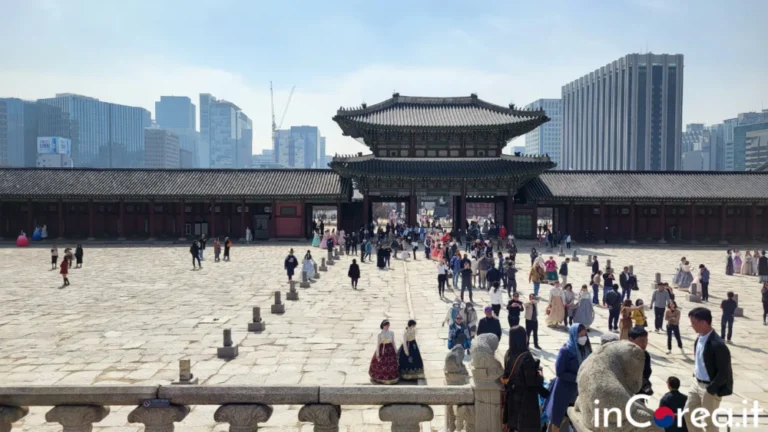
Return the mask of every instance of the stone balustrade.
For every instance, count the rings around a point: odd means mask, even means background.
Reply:
[[[65,432],[90,432],[94,426],[110,414],[110,406],[135,406],[126,419],[131,423],[143,424],[145,432],[173,432],[175,423],[182,423],[193,405],[218,405],[213,420],[220,423],[228,423],[230,432],[254,431],[268,423],[275,405],[303,405],[298,415],[299,422],[312,423],[316,432],[338,432],[343,405],[369,405],[380,406],[379,417],[382,421],[392,423],[391,431],[402,432],[419,431],[419,423],[433,420],[431,405],[454,405],[473,410],[466,417],[474,415],[475,390],[470,386],[243,386],[209,385],[130,386],[54,386],[0,387],[0,432],[10,432],[13,424],[27,415],[31,407],[54,407],[45,414],[46,421],[60,424]],[[474,430],[479,432],[492,431],[478,422]]]

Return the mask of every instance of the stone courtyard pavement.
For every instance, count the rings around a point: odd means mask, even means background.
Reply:
[[[286,314],[273,316],[269,311],[275,290],[288,291],[282,260],[291,246],[300,258],[308,247],[297,243],[269,243],[232,248],[232,262],[213,263],[211,247],[200,271],[192,271],[187,246],[86,246],[84,268],[71,271],[71,286],[62,289],[58,271],[50,271],[48,248],[0,248],[0,281],[0,385],[77,385],[168,384],[178,376],[178,359],[189,359],[200,384],[265,385],[292,384],[370,385],[367,372],[382,318],[390,319],[399,345],[408,317],[418,320],[418,340],[425,363],[426,379],[418,383],[442,385],[447,332],[441,325],[452,297],[443,301],[437,296],[435,264],[419,253],[416,261],[393,260],[391,271],[379,271],[374,264],[363,264],[359,291],[352,291],[346,276],[351,257],[343,257],[307,289],[300,289],[300,301],[286,302]],[[590,270],[585,264],[587,254],[599,254],[602,267],[609,258],[616,269],[633,264],[642,290],[632,293],[649,303],[654,272],[669,282],[681,255],[697,266],[704,262],[712,271],[710,291],[716,329],[719,333],[719,303],[729,289],[739,293],[745,317],[736,319],[732,352],[736,395],[726,398],[722,405],[740,408],[742,399],[757,400],[768,408],[768,327],[763,327],[758,278],[724,275],[725,252],[723,247],[590,245],[579,251],[581,262],[571,263],[569,279],[577,288],[588,280]],[[687,357],[675,350],[666,356],[666,335],[652,332],[652,313],[649,351],[654,359],[652,380],[656,401],[666,392],[665,379],[673,374],[681,379],[686,390],[691,380],[694,334],[685,318],[680,324]],[[378,407],[345,407],[341,417],[342,431],[387,431],[378,418]],[[547,380],[553,378],[555,353],[567,338],[565,331],[548,329],[540,312],[540,343],[545,352],[533,351],[542,360]],[[298,406],[278,406],[263,430],[282,431],[310,430],[311,426],[297,422]],[[212,420],[216,406],[195,406],[180,428],[186,431],[226,430]],[[125,419],[133,407],[113,407],[112,413],[94,428],[100,431],[139,431]],[[45,407],[36,407],[16,426],[25,431],[54,431],[61,426],[44,422]],[[240,356],[228,362],[216,358],[216,348],[221,346],[223,328],[232,328],[234,342],[240,345]],[[527,281],[529,244],[521,244],[517,261],[519,290],[526,296],[531,290]],[[245,331],[253,306],[261,306],[267,330],[259,334]],[[607,310],[599,307],[591,338],[595,345],[607,327]],[[443,408],[435,407],[435,418],[424,430],[443,430]],[[484,292],[474,293],[480,316],[489,296]],[[685,315],[693,306],[681,292],[676,298]],[[498,354],[500,359],[508,344],[504,335]],[[318,264],[323,251],[311,247]],[[501,321],[506,335],[506,313],[502,311]],[[542,299],[547,299],[548,287],[542,286]]]

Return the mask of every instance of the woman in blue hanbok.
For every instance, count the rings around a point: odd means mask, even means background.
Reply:
[[[320,237],[318,233],[314,231],[312,245],[314,247],[319,247],[320,245]]]
[[[302,267],[302,271],[307,273],[307,279],[311,279],[315,277],[314,269],[314,262],[311,255],[310,251],[308,250],[303,260]]]

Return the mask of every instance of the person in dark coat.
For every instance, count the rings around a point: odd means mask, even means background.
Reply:
[[[593,276],[598,273],[600,269],[599,264],[597,257],[598,256],[594,256],[591,268],[592,270],[592,276]]]
[[[294,274],[295,268],[299,265],[298,261],[294,255],[293,249],[290,249],[289,254],[286,258],[284,262],[284,267],[287,273],[288,279],[290,282]]]
[[[543,378],[538,360],[528,351],[526,331],[521,327],[511,328],[509,334],[510,346],[505,356],[505,370],[501,380],[504,384],[503,397],[504,402],[502,422],[506,430],[521,432],[537,432],[541,430],[541,422],[539,414],[539,405],[538,400],[540,392],[543,391]]]
[[[559,432],[566,414],[567,408],[574,403],[578,392],[576,377],[581,364],[592,352],[590,343],[587,334],[587,330],[582,324],[572,324],[569,329],[569,338],[566,344],[560,349],[556,359],[555,366],[556,376],[550,384],[550,394],[544,404],[544,408],[551,424],[551,432]]]
[[[386,258],[386,253],[384,248],[379,244],[377,248],[377,267],[381,269],[383,269],[387,267]]]
[[[81,244],[78,244],[75,251],[76,267],[76,268],[80,268],[82,267],[83,259],[83,249]]]
[[[500,341],[502,332],[500,323],[498,319],[494,316],[492,306],[487,306],[484,310],[486,316],[479,321],[477,332],[478,336],[485,333],[495,334]]]
[[[198,265],[200,269],[202,268],[200,260],[200,250],[198,241],[193,241],[189,251],[192,256],[193,268],[194,271],[195,267],[195,261],[197,260]]]
[[[670,391],[662,397],[660,401],[659,407],[665,407],[670,408],[675,415],[675,419],[672,425],[665,428],[665,432],[687,432],[687,428],[684,421],[682,422],[682,426],[678,428],[678,422],[677,413],[683,410],[687,401],[687,396],[679,392],[680,384],[680,380],[676,377],[672,376],[667,379],[667,386]]]
[[[353,259],[348,271],[348,276],[351,280],[351,282],[353,289],[357,289],[358,281],[360,277],[360,270],[359,266],[356,261],[356,259]]]
[[[768,257],[766,257],[766,250],[762,250],[762,256],[758,260],[758,275],[761,282],[768,282]]]

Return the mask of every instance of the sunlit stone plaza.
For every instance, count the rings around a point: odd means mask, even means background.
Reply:
[[[202,270],[193,271],[187,245],[85,245],[84,266],[70,272],[71,285],[62,289],[59,272],[51,270],[48,247],[0,248],[3,263],[0,274],[4,289],[0,290],[0,383],[5,386],[58,385],[169,385],[179,377],[179,360],[188,359],[199,385],[372,385],[367,373],[382,319],[390,319],[398,347],[408,318],[416,320],[426,379],[401,384],[444,386],[447,328],[440,326],[455,295],[449,291],[445,301],[437,297],[436,264],[419,252],[415,260],[393,260],[389,272],[369,263],[362,264],[359,290],[352,290],[346,273],[353,257],[343,256],[307,288],[299,288],[299,301],[285,300],[289,287],[282,262],[291,247],[300,257],[309,249],[318,263],[325,252],[301,242],[273,242],[250,245],[234,244],[231,262],[214,262],[211,253],[205,256]],[[632,294],[649,304],[655,272],[669,282],[681,256],[711,269],[710,300],[715,329],[719,332],[720,304],[729,289],[737,293],[745,316],[736,318],[732,349],[735,395],[723,399],[723,406],[741,406],[741,400],[756,400],[768,407],[768,339],[763,325],[760,287],[756,276],[725,276],[725,247],[657,245],[618,246],[610,245],[575,245],[581,262],[570,263],[569,281],[578,288],[589,280],[590,268],[586,266],[587,255],[597,254],[603,267],[608,259],[616,269],[632,264],[641,289]],[[654,408],[666,390],[666,377],[679,376],[686,391],[692,379],[694,334],[685,317],[693,305],[683,291],[675,294],[683,313],[681,329],[686,356],[673,347],[673,354],[666,355],[666,333],[653,333],[653,312],[648,310]],[[379,418],[377,406],[344,406],[340,420],[341,430],[356,431],[390,430]],[[542,304],[539,337],[543,351],[533,351],[541,359],[547,381],[554,377],[554,359],[567,337],[564,329],[552,330],[545,325]],[[223,430],[227,425],[214,422],[216,406],[196,405],[179,426],[184,431]],[[263,426],[264,430],[311,430],[311,425],[298,421],[299,405],[281,405]],[[135,407],[117,407],[93,429],[103,431],[138,431],[142,425],[128,423],[127,416]],[[61,425],[45,422],[46,407],[31,407],[29,414],[13,426],[25,431],[60,431]],[[527,279],[530,262],[527,252],[534,243],[522,243],[517,257],[518,283],[522,295],[532,291]],[[237,357],[229,361],[217,358],[224,329],[231,329],[233,342],[240,349]],[[595,346],[607,328],[607,309],[598,306],[590,339]],[[444,408],[436,406],[431,422],[421,424],[423,430],[444,431]],[[253,307],[260,307],[265,331],[248,333]],[[508,345],[506,311],[502,310],[500,318],[504,334],[496,355],[501,361]],[[271,314],[275,291],[281,291],[285,314]],[[488,301],[487,292],[474,291],[479,316]],[[541,300],[548,299],[548,286],[542,285]],[[557,248],[551,255],[561,262]],[[464,362],[471,369],[469,355]]]

